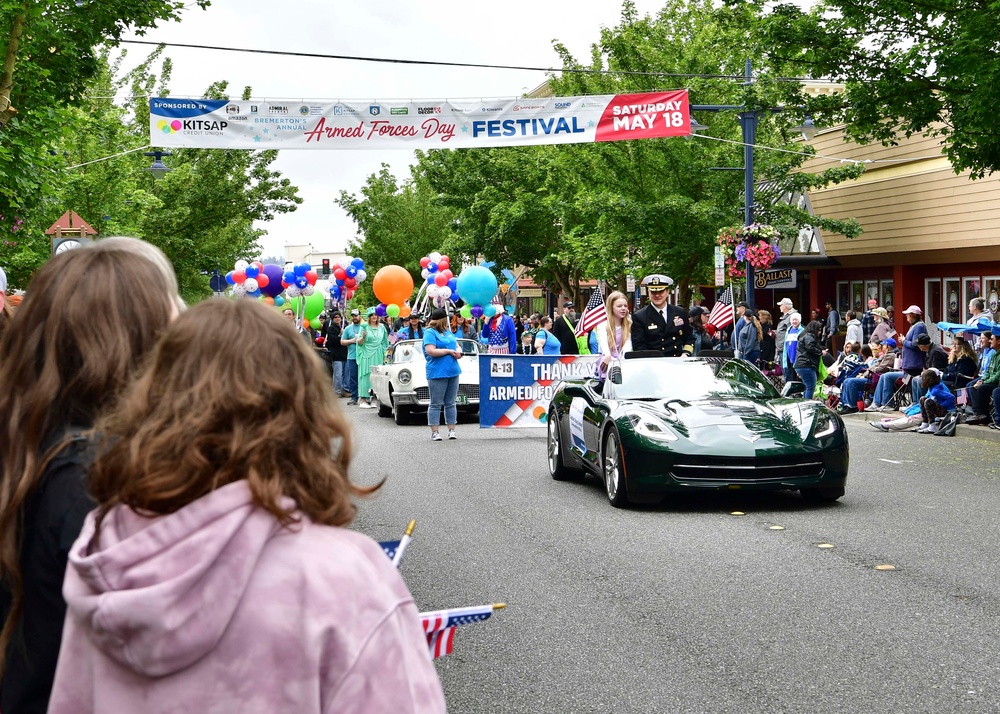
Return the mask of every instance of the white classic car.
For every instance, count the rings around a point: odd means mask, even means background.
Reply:
[[[426,363],[421,340],[402,340],[389,349],[385,363],[371,367],[371,394],[378,402],[378,415],[384,417],[393,416],[396,423],[401,425],[408,423],[413,412],[426,411],[431,401],[426,376]],[[460,363],[462,370],[459,380],[459,389],[456,402],[460,413],[474,415],[479,412],[479,363],[480,345],[474,340],[458,339],[458,345],[463,353]]]

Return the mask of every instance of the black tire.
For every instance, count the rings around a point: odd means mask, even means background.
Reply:
[[[378,405],[378,416],[385,418],[392,416],[392,410],[391,406],[387,406],[376,398]],[[390,397],[391,400],[391,394]]]
[[[582,470],[566,467],[563,455],[563,446],[556,409],[552,408],[549,413],[547,422],[548,426],[547,431],[547,460],[551,477],[558,481],[577,480],[582,477]]]
[[[616,429],[612,427],[604,436],[604,447],[602,451],[602,468],[606,493],[610,504],[614,507],[621,508],[628,505],[627,485],[625,481],[624,472],[622,468],[622,452],[620,444],[620,438]]]
[[[410,420],[410,408],[400,406],[390,393],[391,409],[392,415],[396,424],[401,426],[409,424]]]
[[[845,487],[832,487],[828,488],[816,487],[799,489],[804,501],[811,504],[820,504],[833,503],[845,495]]]

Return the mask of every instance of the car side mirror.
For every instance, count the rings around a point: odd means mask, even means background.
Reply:
[[[782,397],[790,398],[801,397],[805,392],[805,383],[794,381],[786,382],[781,392]]]

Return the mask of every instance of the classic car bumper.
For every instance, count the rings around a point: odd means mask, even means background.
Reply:
[[[393,398],[397,403],[412,408],[416,407],[426,409],[430,403],[429,387],[418,387],[412,392],[393,391]],[[457,406],[461,409],[479,405],[479,384],[460,384],[458,393]]]

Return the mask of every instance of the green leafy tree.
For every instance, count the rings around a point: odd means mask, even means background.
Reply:
[[[20,220],[26,221],[25,229],[34,232],[39,228],[27,217],[36,205],[50,197],[54,187],[50,174],[63,166],[58,155],[50,153],[67,125],[70,108],[80,106],[86,86],[101,70],[98,46],[115,43],[129,30],[140,34],[162,22],[178,19],[185,6],[207,8],[210,0],[194,0],[186,3],[181,0],[54,0],[47,1],[0,0],[0,40],[5,43],[0,71],[0,177],[0,215],[8,230]],[[13,260],[19,264],[27,260],[28,250],[22,241]]]
[[[1000,59],[995,42],[1000,26],[1000,4],[987,2],[931,2],[904,0],[826,0],[807,11],[791,3],[775,5],[758,0],[729,0],[720,15],[724,21],[753,30],[758,42],[768,46],[772,62],[783,65],[792,75],[832,79],[846,83],[845,95],[811,102],[815,109],[846,123],[846,134],[857,141],[893,145],[899,136],[922,134],[941,137],[945,152],[957,172],[967,170],[977,179],[1000,169],[1000,135],[995,128],[995,111],[1000,102]]]

